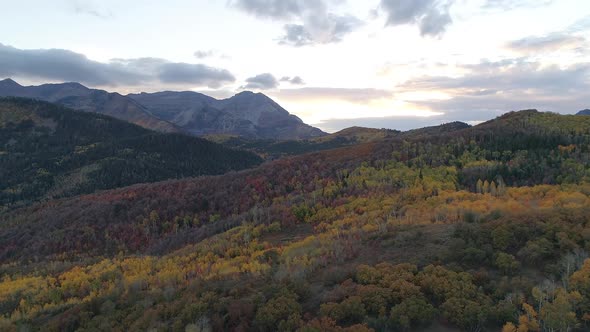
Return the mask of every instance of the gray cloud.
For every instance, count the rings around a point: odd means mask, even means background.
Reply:
[[[296,0],[237,0],[229,2],[238,8],[252,15],[262,18],[287,19],[300,16],[305,10],[306,3],[304,1]],[[308,1],[309,5],[316,7],[321,0],[311,0],[313,1]]]
[[[283,89],[274,94],[276,96],[282,99],[288,99],[295,100],[299,99],[312,100],[330,99],[341,100],[353,103],[363,104],[367,104],[375,100],[389,98],[393,98],[393,93],[390,91],[368,88],[339,88],[317,87],[306,87],[308,88],[292,89]]]
[[[468,121],[487,120],[507,111],[534,108],[544,111],[551,111],[563,113],[570,113],[575,110],[587,108],[590,97],[590,63],[583,63],[573,64],[566,68],[562,68],[556,65],[544,66],[536,62],[531,62],[524,58],[493,62],[485,61],[479,64],[462,66],[468,73],[462,77],[457,78],[447,77],[422,77],[407,82],[398,88],[402,91],[443,91],[450,95],[451,99],[443,100],[430,100],[413,103],[418,107],[446,113],[443,119]]]
[[[280,79],[281,82],[287,82],[294,85],[304,85],[305,83],[301,77],[300,76],[288,77],[290,76],[285,76]]]
[[[240,88],[242,89],[263,90],[267,90],[276,88],[279,86],[279,82],[272,74],[268,73],[263,73],[250,78],[246,79],[246,85]]]
[[[334,13],[330,10],[329,5],[343,2],[338,0],[234,0],[229,3],[237,8],[242,10],[249,14],[260,18],[288,22],[284,27],[285,34],[278,39],[279,43],[284,45],[297,46],[295,47],[317,44],[327,44],[341,41],[343,37],[355,30],[363,24],[361,20],[351,15],[339,15]]]
[[[217,50],[198,50],[193,53],[193,55],[198,59],[215,58],[225,59],[226,60],[232,58],[228,55],[224,54]]]
[[[96,86],[136,86],[156,84],[166,84],[216,87],[236,81],[234,77],[228,70],[210,67],[202,64],[174,63],[163,59],[153,58],[125,59],[114,59],[107,63],[94,61],[81,54],[61,49],[47,49],[23,50],[0,44],[0,76],[15,77],[38,80],[73,81]]]
[[[284,26],[285,35],[279,39],[279,43],[285,45],[290,45],[298,47],[303,46],[309,45],[313,44],[313,36],[306,30],[305,26],[297,24],[288,24]]]
[[[103,19],[107,19],[113,17],[113,15],[111,11],[107,9],[101,8],[97,5],[91,1],[85,0],[87,1],[75,0],[70,0],[70,5],[72,9],[76,14],[93,16],[99,18]]]
[[[224,83],[233,82],[235,78],[233,76],[229,71],[210,67],[202,64],[174,63],[165,63],[159,67],[158,77],[161,82],[168,83],[195,84],[201,86],[207,86],[211,88],[218,88]]]
[[[408,24],[418,24],[422,36],[431,36],[435,37],[443,34],[448,26],[453,22],[449,12],[454,0],[381,0],[380,5],[380,9],[386,13],[387,17],[387,25],[394,26]]]
[[[582,37],[563,33],[556,33],[543,36],[532,36],[510,42],[507,46],[513,50],[521,52],[537,52],[554,51],[567,48],[572,49],[586,47],[586,39]]]
[[[412,80],[404,84],[404,89],[412,91],[417,89],[422,90],[429,89],[463,91],[479,91],[486,90],[509,91],[539,91],[555,93],[563,93],[572,92],[572,88],[577,91],[587,90],[589,82],[590,63],[574,64],[564,69],[556,65],[544,66],[537,62],[529,62],[527,58],[519,58],[493,62],[489,61],[484,61],[478,64],[461,66],[469,73],[460,78],[440,77],[424,77]]]
[[[285,31],[285,35],[279,39],[279,44],[288,45],[299,47],[319,43],[323,44],[339,42],[348,34],[356,29],[364,23],[354,16],[340,16],[328,14],[322,19],[314,19],[309,21],[305,24],[288,24],[284,26]]]
[[[215,51],[211,50],[202,51],[200,50],[194,52],[194,56],[199,59],[202,59],[211,57],[215,55],[216,54]]]

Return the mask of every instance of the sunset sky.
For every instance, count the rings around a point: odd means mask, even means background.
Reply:
[[[262,91],[308,123],[330,132],[354,125],[406,129],[458,120],[471,123],[487,120],[508,111],[531,108],[562,113],[573,113],[590,106],[590,1],[584,0],[205,0],[84,0],[22,0],[3,2],[0,14],[0,79],[11,77],[23,85],[76,81],[90,87],[123,93],[168,90],[194,90],[219,98],[228,97],[242,90]]]

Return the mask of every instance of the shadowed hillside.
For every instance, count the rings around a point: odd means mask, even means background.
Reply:
[[[48,103],[20,98],[0,98],[0,195],[0,205],[20,204],[42,198],[63,197],[133,184],[209,174],[219,174],[254,166],[262,161],[252,153],[232,150],[202,139],[176,134],[160,134],[132,124],[101,115],[74,111]]]

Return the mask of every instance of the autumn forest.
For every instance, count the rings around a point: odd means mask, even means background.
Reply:
[[[3,99],[0,103],[0,205],[0,331],[492,331],[585,331],[590,330],[590,116],[561,115],[530,110],[513,112],[475,126],[455,123],[404,132],[358,128],[331,135],[287,144],[267,141],[218,140],[219,144],[175,134],[159,134],[133,126],[102,116],[89,116],[41,102],[19,99]],[[89,120],[103,125],[96,133],[82,128],[77,136],[66,134]],[[38,149],[41,141],[53,137],[53,149]],[[128,136],[114,141],[107,138],[123,131]]]

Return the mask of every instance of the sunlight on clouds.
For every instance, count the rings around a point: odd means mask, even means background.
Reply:
[[[333,100],[319,100],[315,99],[310,101],[303,100],[297,101],[277,101],[282,105],[290,112],[298,116],[305,122],[311,124],[321,124],[323,121],[336,118],[341,119],[347,119],[379,117],[404,116],[427,117],[444,114],[443,113],[431,111],[400,100],[377,100],[365,105],[355,104],[343,101]]]
[[[441,91],[412,91],[408,92],[396,93],[397,98],[408,101],[416,101],[437,100],[448,100],[452,98],[451,94]]]

